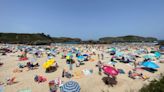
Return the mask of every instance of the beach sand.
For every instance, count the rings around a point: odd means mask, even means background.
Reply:
[[[97,56],[92,56],[93,60],[94,58],[96,60],[93,62],[86,62],[85,65],[81,65],[80,67],[75,67],[75,64],[72,71],[70,72],[74,72],[78,70],[89,69],[93,69],[93,74],[87,76],[83,76],[80,78],[74,78],[74,77],[70,79],[66,78],[62,78],[62,71],[63,69],[67,69],[68,71],[68,67],[66,64],[65,59],[61,59],[61,56],[59,55],[56,56],[55,59],[58,63],[59,65],[59,69],[58,67],[57,71],[50,73],[45,73],[45,69],[42,67],[43,63],[47,60],[47,58],[45,54],[42,58],[37,58],[37,62],[41,65],[40,66],[38,69],[27,71],[26,67],[25,69],[24,67],[23,72],[17,73],[13,73],[13,70],[17,68],[18,68],[18,63],[28,62],[26,61],[19,61],[17,55],[20,55],[20,52],[15,52],[17,53],[10,53],[5,56],[0,56],[0,61],[4,63],[5,64],[1,67],[0,68],[0,81],[3,82],[5,81],[7,77],[16,77],[16,81],[19,82],[12,85],[5,85],[4,88],[4,92],[16,92],[21,89],[26,89],[28,88],[32,90],[32,92],[49,92],[49,89],[48,82],[58,77],[59,77],[65,82],[71,80],[77,81],[79,84],[81,88],[81,92],[130,92],[130,90],[133,92],[137,92],[142,86],[149,83],[149,81],[148,80],[144,81],[141,79],[136,79],[134,80],[129,78],[128,75],[128,71],[133,69],[133,66],[129,65],[130,64],[118,63],[116,64],[116,68],[118,69],[122,69],[124,70],[126,74],[119,74],[117,77],[117,79],[118,83],[112,87],[105,84],[102,80],[103,77],[107,77],[106,76],[105,74],[99,75],[98,72],[98,68],[96,67],[95,66],[98,60]],[[160,67],[158,70],[158,72],[152,73],[142,70],[140,70],[143,74],[148,76],[152,79],[158,77],[159,74],[164,72],[164,64],[160,63],[157,62],[157,63]],[[38,83],[34,81],[34,76],[36,75],[41,75],[47,78],[47,81],[42,83]],[[110,61],[111,56],[109,54],[105,53],[104,52],[104,57],[106,57],[102,61],[106,63],[109,61]],[[140,58],[136,60],[139,62],[143,60],[143,58]],[[32,58],[32,54],[28,54],[28,58]],[[58,92],[60,92],[59,89]]]

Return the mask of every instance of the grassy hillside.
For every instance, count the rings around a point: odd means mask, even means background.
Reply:
[[[158,39],[151,37],[143,37],[137,36],[130,35],[126,36],[114,37],[104,37],[99,39],[100,42],[112,43],[113,42],[144,42],[142,41],[147,42],[151,42],[159,40]]]
[[[48,43],[52,41],[51,38],[42,33],[33,34],[29,34],[21,33],[20,34],[16,33],[0,33],[0,41],[3,43],[18,43],[29,44],[33,44],[40,41]]]
[[[73,42],[77,42],[90,44],[105,43],[122,42],[150,42],[157,41],[157,39],[156,38],[148,37],[147,38],[143,37],[130,35],[129,36],[113,37],[104,37],[99,39],[99,41],[90,40],[84,41],[80,40],[82,39],[77,38],[61,37],[51,37],[48,35],[43,34],[45,33],[28,34],[24,33],[0,33],[0,42],[3,43],[13,43],[18,44],[16,43],[23,44],[29,44],[44,45],[52,43],[60,43]]]
[[[56,38],[58,37],[54,38],[50,37],[49,35],[45,35],[44,33],[28,34],[24,33],[0,33],[0,42],[3,43],[8,43],[23,44],[33,44],[40,45],[44,45],[52,43],[56,43],[56,42],[60,43],[67,42],[80,42],[81,40],[82,39],[76,38],[72,38],[64,37]]]

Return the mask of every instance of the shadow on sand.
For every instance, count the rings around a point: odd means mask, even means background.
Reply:
[[[108,85],[112,86],[112,87],[117,84],[117,80],[115,78],[107,77],[103,77],[102,79],[105,84]]]

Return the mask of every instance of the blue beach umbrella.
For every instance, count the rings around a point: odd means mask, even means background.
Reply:
[[[77,59],[80,60],[84,60],[86,58],[83,56],[78,56]]]
[[[31,62],[36,62],[36,59],[35,58],[31,58],[30,61]]]
[[[150,59],[154,58],[150,55],[145,55],[144,57],[143,55],[144,59]]]
[[[155,68],[159,68],[159,66],[153,62],[147,61],[148,62],[144,62],[143,61],[142,66],[149,68],[153,68],[154,70]]]
[[[73,56],[71,52],[70,52],[66,55],[69,56]]]
[[[161,55],[160,52],[156,52],[154,53],[156,58],[160,58]]]
[[[88,54],[83,54],[83,56],[88,56]]]
[[[61,88],[61,92],[80,92],[80,88],[81,89],[78,83],[74,81],[69,81],[65,83]]]
[[[116,52],[116,56],[118,57],[123,56],[123,53],[121,52]]]

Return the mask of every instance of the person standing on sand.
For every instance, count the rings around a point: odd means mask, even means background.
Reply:
[[[103,61],[104,57],[104,54],[102,52],[101,54],[101,58]]]
[[[136,69],[137,65],[136,61],[133,62],[134,66],[134,69]]]
[[[99,72],[98,71],[99,75],[101,75],[102,69],[102,62],[100,61],[99,60],[97,66],[98,64],[98,68]]]
[[[100,60],[100,54],[98,52],[98,60]]]
[[[63,79],[65,76],[65,71],[67,70],[63,69],[62,74]]]

